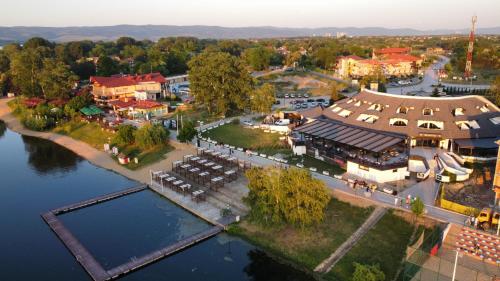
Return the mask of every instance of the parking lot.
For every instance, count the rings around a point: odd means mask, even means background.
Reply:
[[[329,96],[316,96],[312,97],[308,95],[304,95],[298,94],[299,95],[291,94],[285,94],[287,95],[277,96],[276,99],[276,103],[274,108],[287,108],[297,110],[301,110],[314,107],[321,105],[325,107],[329,106],[330,100]]]

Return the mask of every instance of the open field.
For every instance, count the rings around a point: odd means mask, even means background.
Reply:
[[[343,257],[329,273],[325,275],[326,279],[335,281],[348,280],[354,271],[354,262],[365,264],[379,264],[381,269],[386,275],[386,280],[393,280],[398,270],[405,255],[406,248],[410,241],[414,226],[395,214],[389,212],[360,240],[356,246]]]
[[[203,133],[203,136],[222,143],[231,145],[238,147],[249,149],[270,155],[273,155],[277,153],[286,154],[292,153],[291,151],[285,143],[279,139],[282,136],[276,133],[266,133],[260,129],[250,129],[237,124],[227,124]]]
[[[256,244],[261,246],[272,253],[291,261],[298,266],[311,272],[318,264],[332,253],[351,235],[358,229],[374,209],[357,207],[347,203],[332,198],[327,208],[326,216],[323,222],[319,225],[304,229],[297,229],[292,227],[280,226],[267,228],[245,221],[231,227],[229,232],[243,237]]]

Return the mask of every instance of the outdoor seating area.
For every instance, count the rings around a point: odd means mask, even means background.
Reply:
[[[468,255],[482,260],[496,265],[500,265],[500,240],[498,237],[477,231],[471,228],[463,227],[460,233],[456,242],[456,250],[460,252]]]
[[[194,155],[185,155],[182,161],[176,161],[172,163],[172,171],[180,175],[186,179],[211,190],[217,191],[227,183],[235,181],[238,177],[238,172],[241,171],[250,166],[249,164],[241,163],[237,158],[217,152],[200,148],[196,156]]]
[[[191,199],[197,202],[204,201],[206,197],[205,191],[200,189],[196,190],[191,190],[193,189],[192,185],[177,177],[170,174],[165,171],[151,171],[151,177],[152,181],[158,184],[163,188],[169,188],[184,195],[191,194]]]

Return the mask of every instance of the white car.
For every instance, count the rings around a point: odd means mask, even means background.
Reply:
[[[305,93],[304,93],[303,97],[306,98],[310,97],[309,96],[309,94]]]
[[[246,121],[241,122],[244,124],[242,125],[249,126],[253,126],[253,123],[249,121],[246,120]]]
[[[290,94],[290,98],[295,98],[295,94]]]
[[[284,98],[289,98],[290,97],[287,93],[286,95],[285,93]]]

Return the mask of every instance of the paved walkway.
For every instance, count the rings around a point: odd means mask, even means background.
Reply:
[[[383,207],[377,207],[361,226],[341,245],[337,248],[335,252],[317,266],[314,271],[322,273],[326,273],[330,271],[336,264],[339,261],[349,252],[366,233],[375,226],[376,223],[384,216],[388,209]]]

